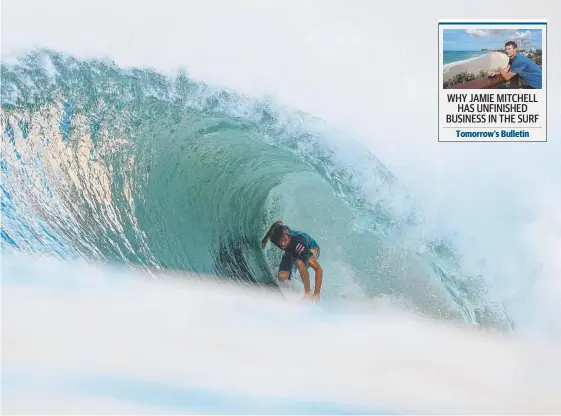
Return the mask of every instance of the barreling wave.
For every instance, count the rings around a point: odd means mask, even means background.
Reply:
[[[170,78],[149,69],[124,69],[104,60],[81,60],[50,50],[38,50],[2,66],[2,176],[3,207],[2,242],[18,250],[55,254],[63,258],[83,258],[95,261],[126,263],[146,268],[182,270],[250,284],[275,285],[274,272],[281,253],[271,249],[261,250],[260,239],[271,222],[280,218],[296,229],[311,233],[322,246],[322,261],[325,271],[324,290],[326,298],[387,297],[410,309],[433,316],[504,328],[512,326],[501,304],[491,303],[481,277],[464,272],[450,244],[423,236],[423,228],[413,205],[395,177],[375,157],[353,143],[349,137],[306,114],[274,105],[269,99],[258,100],[192,80],[183,70]]]

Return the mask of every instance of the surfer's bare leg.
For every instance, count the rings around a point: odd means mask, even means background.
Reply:
[[[314,269],[315,275],[315,285],[314,292],[312,296],[312,300],[319,302],[322,283],[323,275],[323,270],[321,266],[318,261],[319,253],[319,249],[312,249],[314,255],[308,260],[308,264]]]
[[[310,282],[309,272],[306,266],[302,260],[298,259],[297,261],[296,259],[296,265],[297,267],[303,283],[304,285],[305,294],[309,295],[311,293]]]
[[[309,272],[307,267],[305,263],[300,259],[296,260],[296,264],[303,282],[305,290],[304,299],[310,299],[310,298],[314,301],[320,301],[320,293],[322,284],[323,270],[319,263],[317,259],[319,254],[319,248],[312,249],[313,255],[308,259],[307,264],[313,268],[315,273],[315,286],[313,294],[309,293],[311,292]]]

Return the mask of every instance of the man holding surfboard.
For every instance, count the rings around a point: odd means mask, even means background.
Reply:
[[[500,73],[503,77],[507,81],[517,75],[521,78],[528,84],[530,89],[542,89],[542,68],[533,61],[533,60],[526,56],[517,52],[517,44],[513,41],[509,41],[505,43],[505,51],[509,59],[509,61],[505,68],[499,68],[499,72],[490,72],[489,75],[493,77]]]
[[[279,267],[278,279],[283,281],[291,278],[292,272],[295,265],[298,270],[303,282],[305,293],[304,298],[314,301],[319,301],[323,274],[322,268],[318,261],[320,253],[320,248],[317,242],[310,236],[306,233],[292,230],[281,221],[279,220],[272,225],[262,240],[262,248],[264,249],[269,239],[279,248],[284,251]],[[313,267],[315,274],[315,283],[314,292],[311,293],[309,272],[307,267]]]

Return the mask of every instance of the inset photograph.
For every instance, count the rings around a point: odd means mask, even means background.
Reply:
[[[529,28],[511,29],[488,29],[483,26],[464,29],[443,29],[443,67],[443,89],[500,89],[509,88],[542,89],[542,57],[544,52],[542,48],[542,29]]]

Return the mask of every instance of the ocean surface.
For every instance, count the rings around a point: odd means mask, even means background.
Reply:
[[[487,54],[489,51],[451,51],[443,50],[443,63],[444,65],[455,62],[466,60]]]
[[[517,356],[520,346],[501,342],[517,328],[507,309],[488,288],[485,275],[465,271],[456,248],[446,238],[424,233],[423,214],[405,188],[377,157],[354,143],[351,137],[311,115],[200,82],[180,71],[170,77],[145,68],[121,68],[110,61],[81,59],[52,50],[38,50],[1,64],[2,191],[3,321],[3,400],[10,409],[51,410],[84,409],[74,401],[88,390],[89,409],[171,412],[308,413],[322,414],[453,411],[460,402],[464,411],[511,411],[524,408],[560,409],[551,388],[558,385],[557,356],[542,363],[536,354]],[[247,297],[249,293],[266,293],[273,299],[298,300],[303,290],[298,276],[287,286],[275,280],[281,253],[269,244],[263,251],[259,242],[272,222],[278,219],[313,236],[321,246],[324,275],[321,306],[307,310]],[[427,363],[452,366],[435,376],[434,384],[404,386],[420,371],[428,378]],[[456,371],[454,381],[471,380],[463,395],[448,394],[450,402],[442,401],[441,389],[450,383],[450,371]],[[235,296],[190,288],[198,280],[236,289]],[[538,389],[528,391],[528,372],[509,373],[511,367],[527,357]],[[414,316],[416,320],[394,318],[396,312],[371,311],[379,305]],[[348,305],[361,305],[367,315],[343,314]],[[445,56],[445,63],[477,55],[456,52]],[[482,371],[498,387],[479,386]],[[476,333],[458,334],[445,325],[458,325]],[[480,331],[500,334],[498,339],[477,338]],[[315,350],[321,360],[307,366]],[[314,384],[319,378],[327,383],[323,388]],[[546,374],[539,385],[538,368]],[[165,285],[166,279],[178,283],[178,287]],[[435,321],[445,326],[432,332]],[[334,364],[345,356],[345,365]]]

